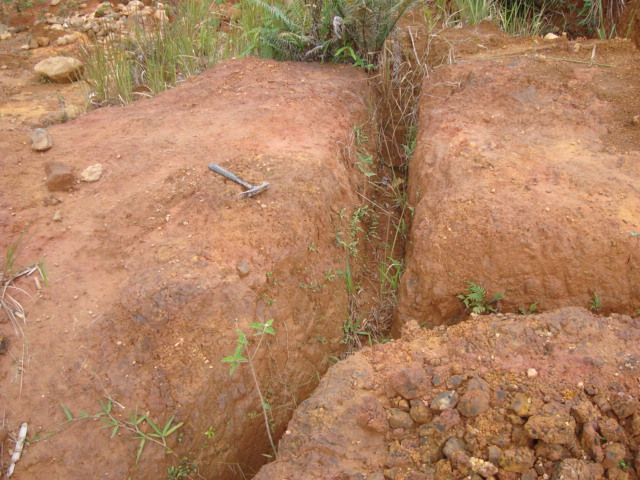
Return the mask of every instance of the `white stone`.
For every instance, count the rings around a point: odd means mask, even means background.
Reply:
[[[59,4],[60,2],[60,0],[51,0],[50,4],[51,6],[55,6]]]
[[[36,73],[45,77],[55,82],[70,82],[76,80],[79,76],[80,78],[83,65],[81,61],[71,57],[65,57],[60,56],[56,57],[51,57],[41,61],[35,65],[34,69]]]
[[[555,34],[550,32],[551,33],[546,34],[543,38],[546,40],[553,40],[559,38],[559,36]]]
[[[534,368],[529,368],[527,371],[527,375],[529,378],[533,378],[537,376],[538,374],[537,370]]]
[[[104,169],[102,164],[96,164],[86,168],[80,175],[80,180],[86,182],[94,182],[100,179]]]

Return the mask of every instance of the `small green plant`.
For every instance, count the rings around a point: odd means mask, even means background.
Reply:
[[[535,314],[538,307],[538,302],[534,302],[527,308],[529,309],[522,308],[522,307],[518,309],[518,313],[522,315],[531,315]]]
[[[594,298],[590,300],[589,305],[589,310],[596,312],[597,312],[603,308],[603,304],[601,299],[595,290],[594,289],[593,294]]]
[[[473,282],[466,281],[467,289],[466,294],[457,295],[457,298],[461,300],[465,306],[466,309],[478,314],[482,314],[492,312],[496,312],[496,304],[505,296],[503,292],[496,293],[489,301],[488,299],[486,290],[481,286]]]
[[[249,342],[246,336],[241,329],[236,328],[237,338],[236,347],[232,356],[225,357],[220,361],[231,364],[229,374],[232,375],[239,366],[245,363],[249,365],[256,390],[260,401],[267,434],[273,453],[278,454],[272,436],[270,422],[270,414],[271,408],[264,398],[254,365],[254,359],[259,350],[266,335],[275,335],[275,331],[272,327],[274,319],[269,319],[264,323],[256,322],[250,323],[249,327],[255,330],[253,337],[259,337],[259,341],[253,350],[250,349]]]
[[[632,462],[625,461],[623,460],[624,461],[619,461],[617,465],[618,465],[618,467],[622,468],[622,469],[630,467],[633,465]]]
[[[387,262],[382,262],[379,266],[379,271],[383,284],[382,291],[397,291],[399,285],[402,272],[403,272],[404,264],[402,260],[391,258],[393,257],[388,257]]]
[[[344,274],[345,281],[346,283],[347,291],[349,295],[353,295],[356,291],[356,286],[352,277],[349,260],[347,257],[346,264]]]
[[[164,448],[165,453],[175,454],[167,444],[167,438],[182,426],[184,422],[174,423],[175,417],[171,417],[163,427],[150,419],[147,414],[139,413],[137,406],[127,420],[122,420],[116,417],[112,411],[113,403],[109,397],[106,401],[100,400],[101,412],[94,414],[90,414],[84,410],[80,410],[80,415],[75,417],[67,407],[63,404],[60,404],[67,418],[66,423],[90,419],[102,421],[105,425],[101,428],[111,428],[111,439],[122,429],[128,430],[133,435],[131,439],[139,440],[138,448],[136,456],[136,463],[137,465],[147,442],[152,442],[158,444]]]
[[[363,58],[358,55],[350,46],[345,46],[336,51],[334,57],[334,61],[339,61],[349,57],[353,62],[353,66],[364,70],[368,72],[374,69],[375,65],[367,61]]]
[[[185,457],[183,457],[177,466],[169,467],[167,473],[167,480],[177,480],[192,479],[191,474],[198,474],[198,468],[196,464]]]
[[[358,152],[357,155],[359,158],[357,165],[359,169],[365,176],[365,177],[369,178],[377,174],[372,170],[373,163],[373,157],[369,154],[365,154]]]
[[[365,135],[363,129],[363,125],[355,125],[354,128],[355,141],[356,147],[360,148],[362,146],[367,143],[369,139],[367,135]]]

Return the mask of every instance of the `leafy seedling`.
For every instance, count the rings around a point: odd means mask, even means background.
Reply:
[[[266,335],[275,335],[275,330],[271,327],[275,319],[270,319],[264,323],[254,322],[248,326],[256,330],[253,335],[261,338],[256,346],[251,352],[246,335],[238,328],[236,329],[237,337],[236,347],[233,354],[222,359],[221,362],[230,364],[230,369],[229,374],[232,375],[241,364],[246,363],[249,365],[252,376],[259,398],[265,423],[267,433],[272,450],[276,455],[277,451],[272,436],[269,420],[270,405],[265,401],[257,375],[254,366],[254,359]]]
[[[496,304],[506,295],[502,292],[496,293],[489,301],[487,298],[487,292],[483,287],[473,282],[466,281],[467,289],[466,294],[457,295],[457,298],[461,300],[465,306],[466,310],[470,310],[474,313],[481,314],[492,312],[496,312]]]
[[[596,312],[602,309],[603,305],[602,301],[595,290],[593,292],[594,297],[589,303],[589,310]]]

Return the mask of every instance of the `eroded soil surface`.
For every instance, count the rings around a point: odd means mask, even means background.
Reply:
[[[464,307],[456,296],[464,291],[467,280],[484,286],[490,293],[505,292],[502,308],[510,312],[536,304],[539,311],[564,306],[588,306],[596,291],[606,311],[633,314],[640,306],[640,233],[640,123],[640,99],[639,52],[630,41],[510,39],[486,22],[469,34],[453,29],[434,41],[431,53],[437,58],[453,58],[456,64],[439,68],[425,81],[421,98],[421,127],[409,176],[409,198],[415,209],[397,317],[400,323],[413,319],[430,326],[464,318]]]
[[[279,460],[260,473],[260,478],[491,478],[562,478],[634,478],[638,444],[636,320],[617,314],[605,319],[576,308],[534,317],[494,316],[428,332],[415,327],[461,321],[467,317],[456,297],[470,280],[507,295],[500,307],[507,312],[536,302],[543,311],[560,306],[587,306],[594,290],[602,297],[604,311],[633,314],[639,306],[638,238],[630,235],[640,231],[638,184],[639,141],[638,52],[629,41],[513,39],[482,23],[479,27],[448,30],[440,36],[416,35],[416,51],[428,49],[433,71],[422,89],[420,135],[410,174],[409,199],[415,210],[396,327],[405,339],[369,350],[335,366],[314,397],[302,405],[287,431],[286,421],[317,384],[333,357],[343,353],[343,326],[350,304],[343,276],[345,252],[335,239],[356,207],[362,205],[363,176],[353,161],[353,126],[367,124],[369,91],[364,73],[345,66],[292,64],[247,59],[227,62],[173,90],[124,108],[105,108],[49,128],[55,146],[42,154],[28,149],[32,129],[82,114],[86,105],[83,84],[42,84],[31,72],[36,61],[52,53],[78,55],[74,47],[20,51],[27,34],[0,42],[0,132],[0,250],[4,252],[24,232],[18,265],[45,259],[50,284],[38,286],[32,277],[18,279],[16,295],[28,314],[22,338],[8,322],[0,325],[9,347],[0,357],[0,396],[3,409],[1,464],[6,468],[19,424],[28,422],[30,440],[12,478],[112,478],[159,479],[184,456],[204,478],[241,478],[255,473],[269,450],[258,398],[245,365],[231,377],[219,359],[234,352],[236,323],[248,333],[248,322],[273,318],[277,334],[256,359],[267,400],[274,408],[275,438],[282,437]],[[137,408],[159,422],[185,422],[168,440],[176,457],[149,443],[136,465],[137,442],[122,430],[114,439],[93,420],[67,424],[60,403],[96,414],[106,398],[114,399],[114,416],[123,420]],[[74,182],[70,191],[50,192],[45,183],[45,162],[65,162],[76,177],[89,165],[102,164],[105,171],[96,183]],[[252,183],[271,182],[271,188],[257,199],[237,200],[241,188],[206,169],[214,161]],[[444,390],[449,392],[433,409],[429,404]],[[352,260],[353,271],[368,269]]]
[[[3,166],[0,178],[3,252],[25,230],[20,263],[45,258],[50,284],[37,292],[33,277],[22,278],[15,284],[33,297],[19,296],[28,315],[24,340],[14,335],[9,323],[0,325],[9,342],[9,352],[0,358],[5,425],[12,431],[25,420],[32,430],[56,431],[64,417],[60,402],[76,413],[81,409],[96,414],[99,400],[115,399],[114,412],[123,419],[137,408],[162,424],[172,417],[185,425],[168,440],[179,457],[188,457],[207,478],[231,478],[255,472],[269,450],[259,401],[248,370],[241,367],[231,378],[221,358],[234,353],[237,327],[249,333],[248,323],[273,319],[277,336],[264,345],[255,362],[268,402],[274,405],[275,435],[279,435],[300,398],[306,398],[334,356],[342,353],[342,324],[347,301],[343,278],[336,282],[336,270],[344,268],[345,249],[334,244],[337,230],[345,228],[337,212],[354,209],[357,170],[343,160],[355,126],[366,122],[365,75],[347,66],[281,63],[248,59],[225,63],[169,92],[124,108],[105,108],[49,129],[55,146],[45,153],[35,153],[24,143],[32,130],[23,126],[0,139]],[[135,466],[136,444],[125,431],[105,448],[109,433],[92,420],[64,426],[61,432],[31,443],[16,472],[16,477],[86,478],[98,470],[108,478],[162,478],[177,460],[155,445],[148,445]],[[43,165],[53,160],[68,165],[76,176],[90,165],[102,164],[105,172],[96,183],[73,183],[70,191],[48,192]],[[256,184],[269,180],[271,188],[254,199],[237,200],[243,188],[206,169],[211,161]]]

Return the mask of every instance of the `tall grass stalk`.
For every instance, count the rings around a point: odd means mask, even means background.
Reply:
[[[526,0],[516,0],[512,3],[505,2],[497,7],[497,23],[504,31],[512,35],[519,36],[534,36],[543,34],[545,30],[549,29],[550,25],[546,18],[546,10],[544,5],[539,8],[535,7]]]
[[[187,0],[176,4],[170,16],[173,20],[158,24],[138,24],[125,36],[109,39],[103,45],[96,43],[83,49],[86,67],[85,77],[92,88],[92,103],[96,105],[115,104],[126,104],[142,96],[150,96],[177,85],[189,77],[202,72],[205,68],[246,49],[242,42],[247,43],[247,36],[239,33],[235,26],[224,29],[219,18],[212,13],[213,0]]]

